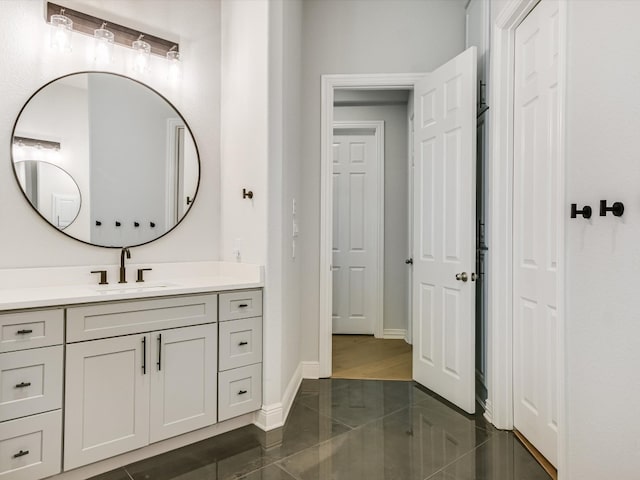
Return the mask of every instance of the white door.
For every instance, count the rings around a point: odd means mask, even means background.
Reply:
[[[475,411],[475,285],[473,281],[475,277],[476,149],[476,47],[471,47],[418,82],[415,88],[414,242],[413,301],[413,375],[415,380],[471,414]]]
[[[552,464],[557,465],[557,339],[560,326],[557,313],[558,223],[558,126],[559,110],[557,93],[558,75],[558,2],[542,0],[516,30],[514,122],[513,291],[514,345],[514,425]]]
[[[147,445],[149,438],[149,377],[151,372],[149,364],[149,335],[132,335],[107,339],[76,343],[68,345],[66,351],[64,469],[67,470],[91,463]]]
[[[63,229],[73,222],[78,214],[80,206],[80,199],[78,195],[69,195],[53,193],[52,196],[52,219],[54,223],[58,228]]]
[[[378,183],[379,175],[377,139],[373,128],[368,131],[356,132],[352,130],[338,128],[334,130],[333,155],[333,257],[332,261],[333,283],[333,334],[374,334],[378,315],[383,315],[379,310],[378,281],[379,270],[382,266],[378,265],[379,237],[379,217],[383,207],[379,201],[380,191]]]
[[[155,332],[151,333],[151,362],[150,435],[150,442],[155,442],[216,423],[217,347],[217,324],[202,325]]]

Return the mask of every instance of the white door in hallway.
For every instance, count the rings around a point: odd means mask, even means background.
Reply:
[[[475,411],[475,297],[476,149],[476,47],[471,47],[418,82],[415,88],[414,193],[413,350],[413,376],[415,380],[471,414]]]
[[[336,127],[334,131],[333,154],[333,256],[332,262],[333,282],[333,334],[374,334],[377,316],[383,314],[378,309],[378,275],[379,227],[379,213],[383,207],[378,182],[380,173],[378,144],[374,128],[363,130]]]
[[[514,425],[552,464],[557,465],[558,406],[557,397],[557,339],[560,326],[557,312],[558,226],[559,179],[558,170],[559,147],[558,140],[559,115],[558,94],[558,1],[542,0],[516,29],[515,45],[513,245],[514,393]]]

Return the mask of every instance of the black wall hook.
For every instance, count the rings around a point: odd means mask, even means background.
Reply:
[[[244,188],[243,189],[243,199],[250,198],[248,199],[252,199],[253,197],[253,192]]]
[[[119,221],[115,221],[115,225],[116,227],[120,227],[121,226],[121,222]]]
[[[139,222],[135,221],[134,222],[134,227],[138,228],[140,226]]]
[[[607,200],[600,200],[600,216],[606,216],[607,212],[612,212],[614,216],[619,217],[623,215],[624,211],[624,206],[622,202],[614,202],[611,207],[607,207]]]
[[[95,222],[96,227],[97,226],[101,226],[102,224],[102,222],[98,220]]]
[[[592,209],[589,205],[584,206],[582,210],[577,210],[577,204],[573,203],[575,204],[571,204],[571,218],[576,218],[578,214],[583,216],[583,218],[587,219],[591,218],[592,214]]]

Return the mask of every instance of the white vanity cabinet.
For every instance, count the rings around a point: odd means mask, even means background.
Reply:
[[[220,421],[259,409],[262,401],[262,290],[250,290],[220,294],[219,321],[220,350],[219,363],[218,386],[219,407],[218,416]]]
[[[62,398],[63,360],[63,309],[42,309],[40,310],[19,311],[0,314],[0,384],[0,479],[29,480],[46,477],[61,472]]]
[[[199,295],[164,299],[112,303],[68,308],[67,331],[71,339],[94,338],[99,330],[113,334],[130,333],[112,338],[81,341],[67,345],[64,465],[65,471],[216,423],[217,324],[216,295]],[[154,331],[155,326],[167,327],[191,322],[200,323],[210,323]]]

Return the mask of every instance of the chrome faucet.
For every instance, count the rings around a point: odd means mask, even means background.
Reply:
[[[121,253],[120,265],[119,276],[119,282],[117,283],[127,283],[126,279],[125,258],[125,253],[127,259],[131,259],[131,254],[128,248],[124,247],[126,248],[122,248]]]

